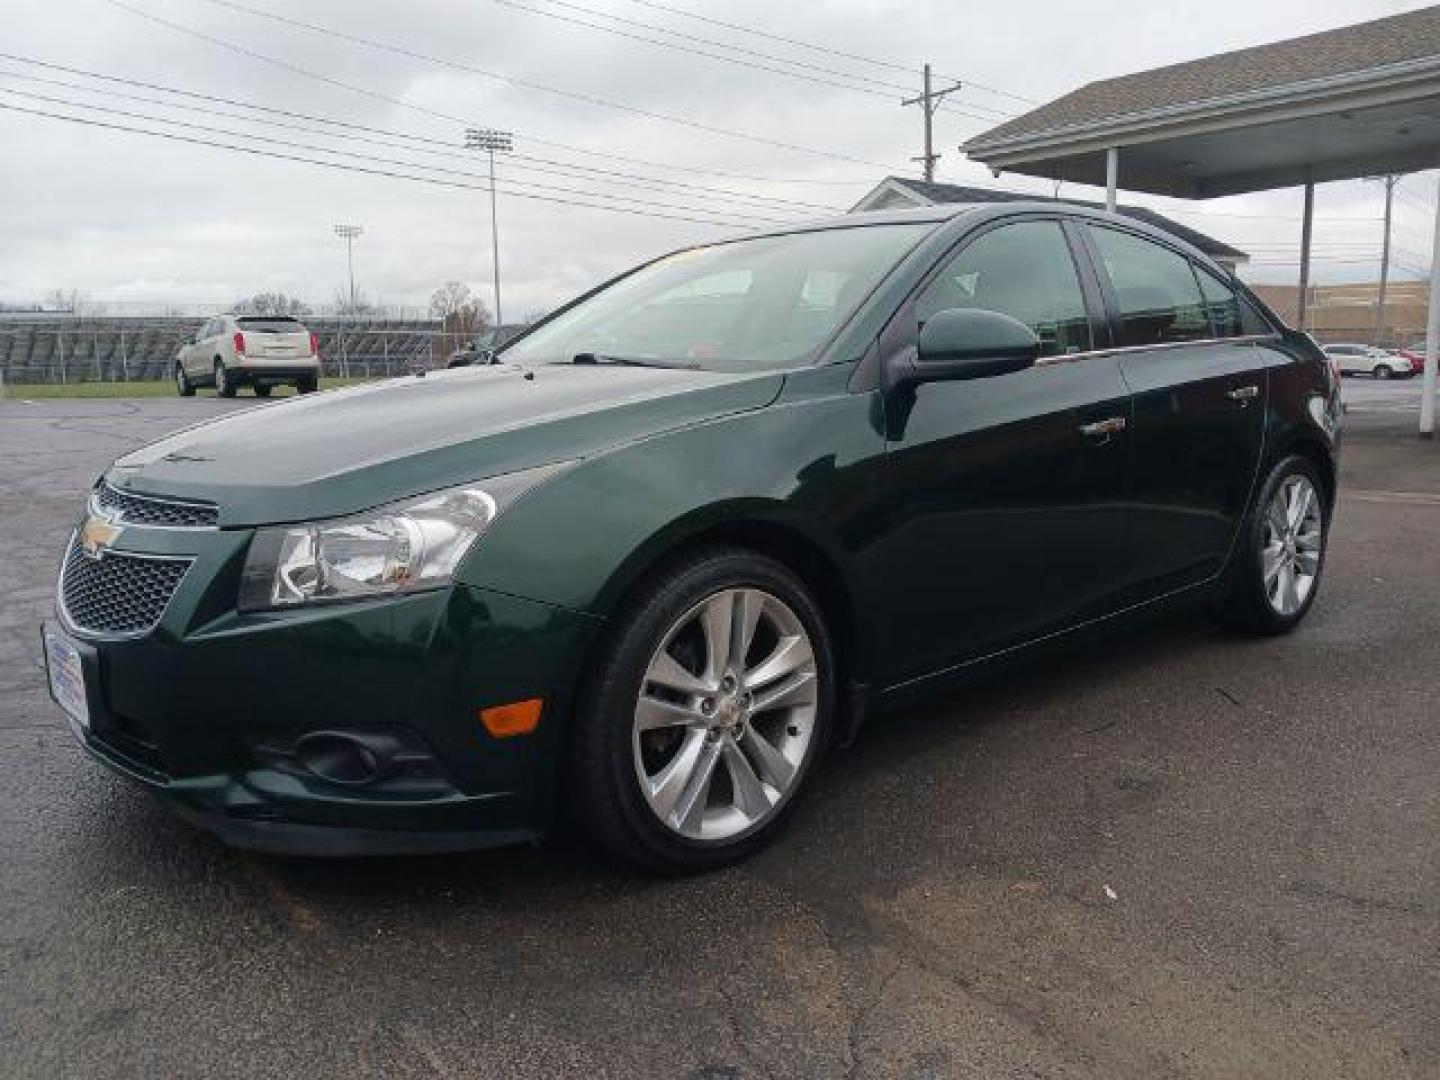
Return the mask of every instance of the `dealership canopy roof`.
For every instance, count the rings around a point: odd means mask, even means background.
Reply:
[[[1440,160],[1440,6],[1089,84],[968,140],[961,149],[990,168],[1088,184],[1106,184],[1106,150],[1123,146],[1121,185],[1126,189],[1181,197],[1204,198],[1314,182],[1431,168]]]
[[[1117,187],[1169,196],[1205,198],[1304,184],[1300,326],[1305,326],[1304,300],[1308,278],[1314,183],[1440,167],[1440,5],[1378,20],[1091,83],[968,140],[961,149],[993,169],[1107,187],[1107,204],[1114,209]],[[1437,340],[1440,336],[1440,275],[1431,274],[1430,327],[1421,431],[1433,430]]]

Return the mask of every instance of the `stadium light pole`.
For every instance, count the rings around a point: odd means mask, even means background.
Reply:
[[[349,278],[350,315],[353,321],[356,313],[356,299],[353,257],[353,244],[355,239],[362,235],[363,227],[351,224],[336,224],[333,228],[336,236],[345,240],[347,248],[347,263]],[[348,378],[348,346],[342,332],[342,362],[344,373]]]
[[[347,264],[349,276],[349,296],[352,316],[355,310],[356,298],[353,259],[353,241],[363,234],[363,227],[350,224],[335,224],[334,229],[335,235],[345,240],[347,247]]]
[[[489,181],[492,218],[492,258],[495,313],[495,325],[499,326],[502,322],[498,241],[497,197],[495,183],[495,151],[508,152],[513,151],[513,133],[492,129],[467,128],[465,135],[465,149],[487,151],[489,160]]]

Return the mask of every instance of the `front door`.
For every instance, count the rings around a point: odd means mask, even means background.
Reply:
[[[1132,598],[1143,599],[1210,579],[1222,568],[1247,507],[1263,447],[1269,369],[1278,354],[1256,342],[1269,328],[1230,287],[1179,252],[1141,235],[1106,226],[1088,225],[1114,320],[1114,334],[1125,380],[1134,394],[1134,466],[1130,520]]]
[[[1130,442],[1130,400],[1116,357],[1094,353],[1096,326],[1065,233],[1056,219],[1004,223],[972,239],[942,266],[899,318],[904,335],[886,347],[912,347],[920,325],[937,310],[969,307],[1001,311],[1029,324],[1042,340],[1042,359],[1028,370],[982,379],[924,384],[887,402],[889,516],[882,557],[888,603],[886,672],[893,684],[920,677],[1107,611],[1123,574],[1124,502]]]

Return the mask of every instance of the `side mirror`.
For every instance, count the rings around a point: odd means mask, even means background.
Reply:
[[[1010,373],[1032,366],[1039,356],[1041,341],[1030,328],[1013,317],[994,311],[978,309],[947,309],[934,314],[922,326],[914,357],[898,356],[889,380],[892,387],[934,381],[968,380]]]

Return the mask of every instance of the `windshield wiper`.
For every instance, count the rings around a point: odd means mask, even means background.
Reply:
[[[701,370],[698,363],[645,358],[627,357],[588,352],[579,352],[572,357],[572,364],[610,365],[693,370]]]

